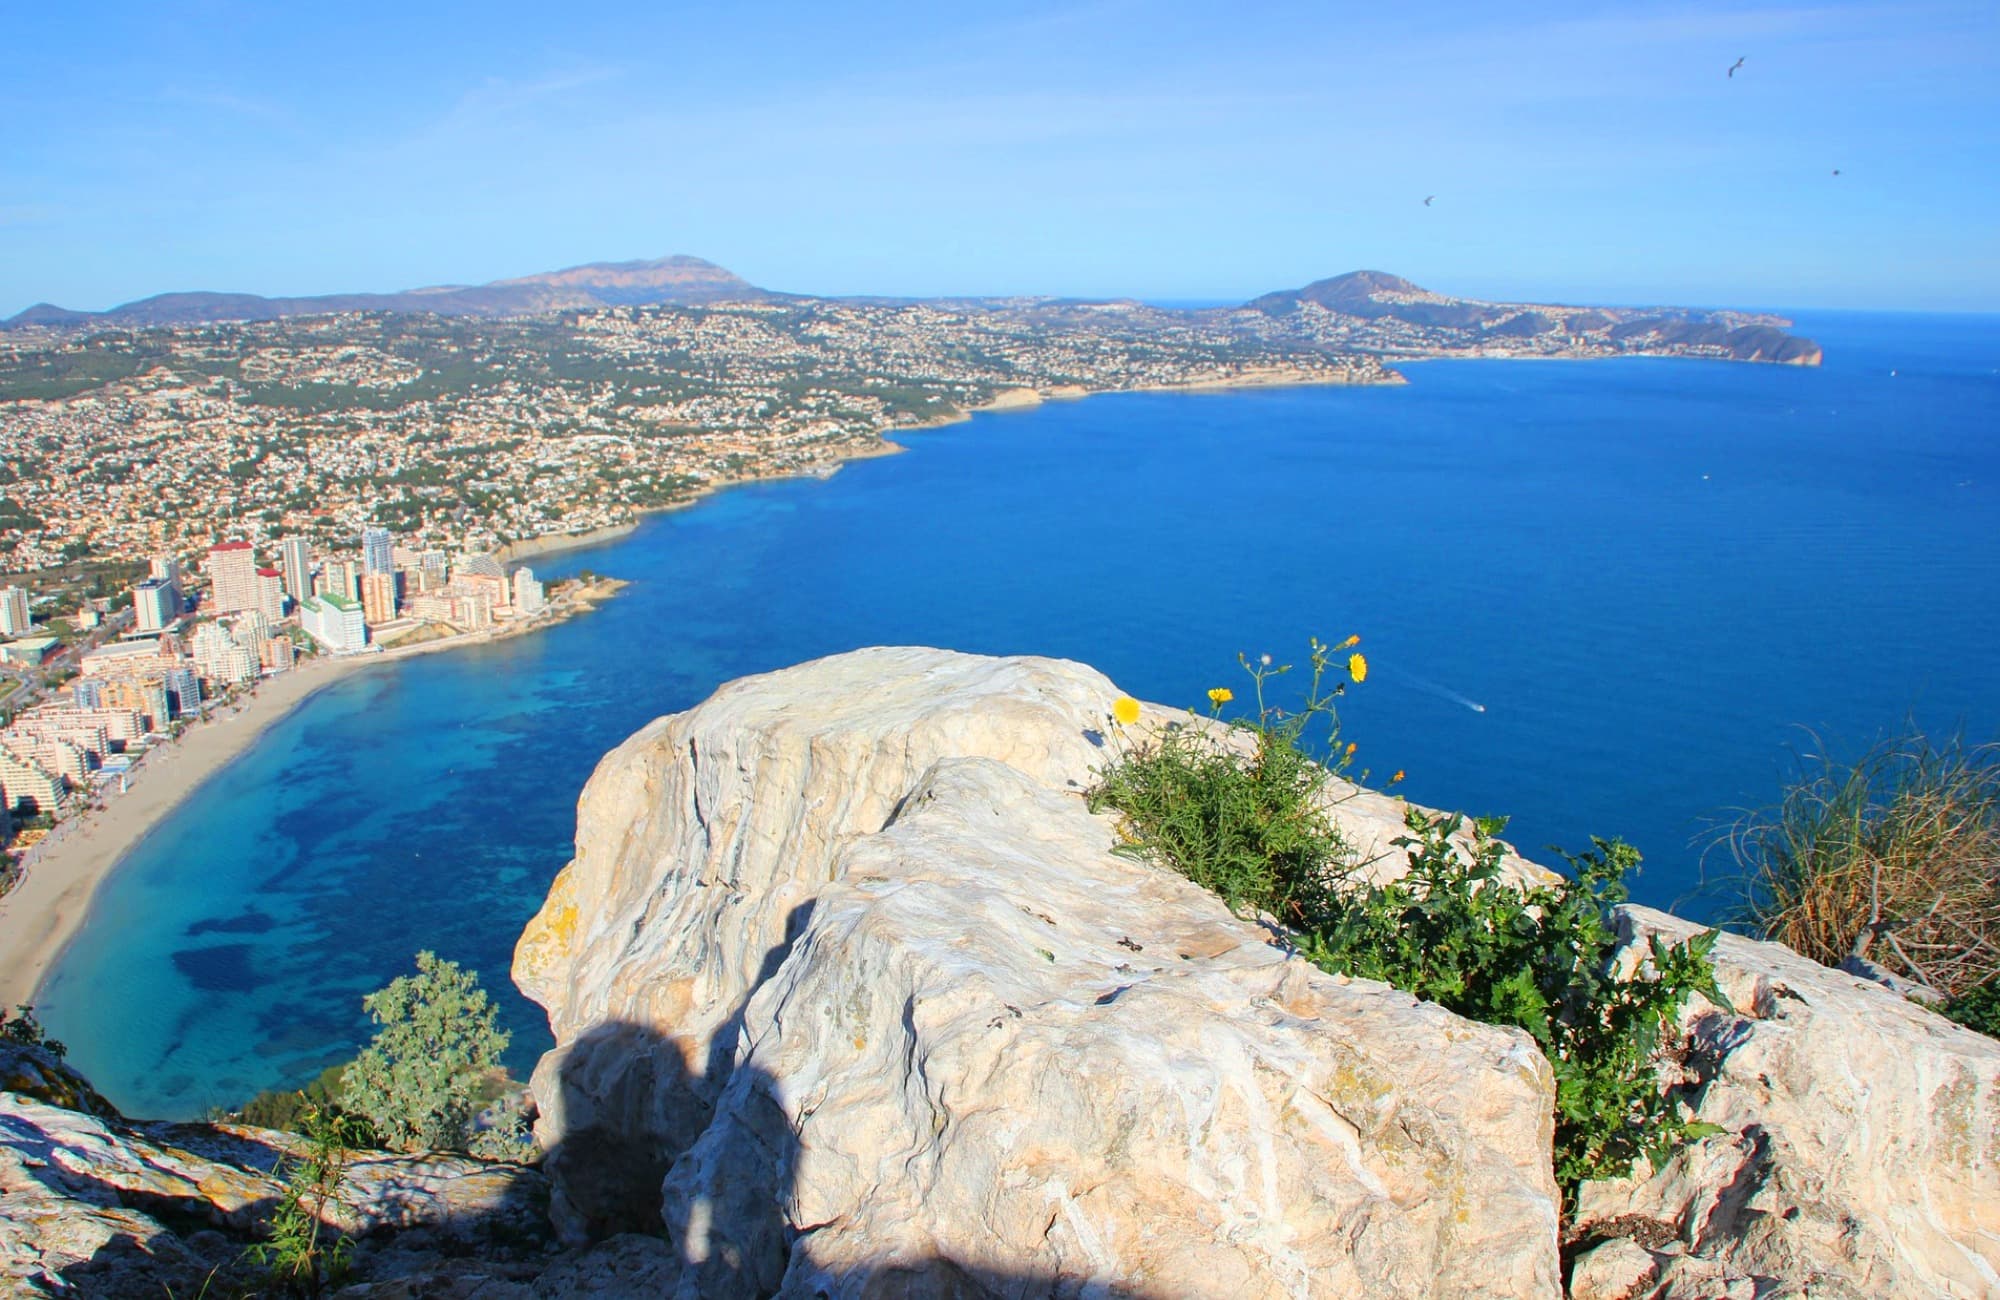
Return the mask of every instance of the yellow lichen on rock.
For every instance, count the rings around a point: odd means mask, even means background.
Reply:
[[[557,874],[541,907],[525,928],[516,946],[513,969],[522,973],[539,973],[548,969],[554,961],[570,952],[575,938],[579,919],[575,898],[574,865],[566,866]]]

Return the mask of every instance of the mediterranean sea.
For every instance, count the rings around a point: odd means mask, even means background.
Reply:
[[[724,680],[863,645],[909,643],[1084,659],[1144,699],[1195,704],[1210,686],[1243,684],[1237,653],[1302,659],[1308,637],[1362,636],[1373,671],[1342,703],[1346,732],[1377,781],[1401,768],[1414,801],[1514,818],[1506,836],[1534,858],[1622,835],[1647,855],[1636,897],[1709,918],[1721,904],[1701,845],[1736,807],[1768,801],[1814,736],[1848,752],[1905,723],[1993,740],[2000,721],[2000,317],[1805,314],[1798,327],[1826,347],[1823,369],[1668,360],[1409,363],[1407,386],[1099,396],[906,436],[907,454],[851,464],[833,478],[735,488],[603,548],[548,558],[545,577],[589,568],[633,582],[606,607],[544,633],[346,676],[278,724],[152,833],[119,867],[41,994],[42,1017],[100,1089],[130,1114],[186,1118],[343,1061],[370,1035],[359,1001],[428,948],[477,970],[502,1007],[519,1073],[550,1043],[543,1018],[507,980],[512,944],[570,851],[577,794],[601,755],[652,717],[697,703]]]

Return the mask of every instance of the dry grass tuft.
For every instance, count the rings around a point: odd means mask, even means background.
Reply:
[[[1745,877],[1742,917],[1764,935],[1831,966],[1855,954],[1955,999],[2000,978],[2000,748],[1965,745],[1956,738],[1940,746],[1914,733],[1882,742],[1851,764],[1835,761],[1822,747],[1802,760],[1800,776],[1775,806],[1747,814],[1730,829],[1726,840]]]

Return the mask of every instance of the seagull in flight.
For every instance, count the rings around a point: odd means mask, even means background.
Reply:
[[[1732,66],[1726,72],[1727,77],[1733,79],[1734,72],[1745,64],[1745,58],[1740,56]]]
[[[1424,200],[1424,206],[1428,207],[1432,205],[1433,200],[1436,196],[1432,195],[1426,197]]]

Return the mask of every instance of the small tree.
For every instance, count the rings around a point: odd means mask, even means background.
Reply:
[[[473,973],[426,950],[416,955],[417,975],[400,977],[364,1000],[364,1008],[381,1027],[370,1045],[343,1074],[341,1094],[344,1107],[367,1118],[385,1144],[408,1150],[465,1150],[469,1144],[486,1077],[497,1068],[510,1036],[496,1027],[497,1012]]]
[[[268,1223],[269,1239],[249,1249],[247,1257],[266,1271],[272,1284],[285,1295],[317,1298],[346,1279],[353,1242],[328,1223],[360,1134],[360,1120],[307,1106],[299,1128],[305,1139],[301,1153],[285,1157],[278,1168],[287,1175],[286,1189]]]
[[[48,1037],[36,1017],[32,1005],[23,1004],[18,1006],[15,1014],[10,1015],[0,1008],[0,1039],[27,1046],[41,1048],[59,1060],[67,1055],[64,1043]]]

